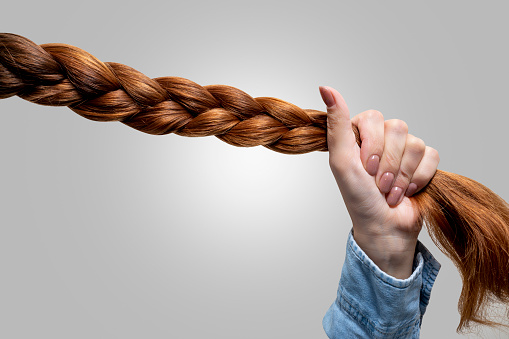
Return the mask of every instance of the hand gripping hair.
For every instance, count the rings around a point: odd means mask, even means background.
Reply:
[[[62,44],[50,44],[38,45],[20,35],[0,33],[0,99],[16,95],[24,99],[41,105],[66,106],[83,117],[97,121],[117,121],[143,132],[158,135],[173,133],[183,136],[214,136],[234,146],[249,147],[261,145],[275,151],[287,154],[300,154],[315,151],[327,151],[326,137],[327,117],[325,112],[301,108],[279,99],[266,97],[253,98],[241,90],[225,85],[202,86],[181,77],[163,77],[152,79],[123,64],[101,61],[85,51],[73,46]],[[417,204],[422,219],[434,242],[454,263],[461,274],[463,285],[458,306],[461,317],[458,332],[474,323],[493,326],[501,324],[489,319],[490,307],[493,303],[504,305],[506,311],[509,304],[509,205],[492,191],[478,182],[460,175],[439,170],[425,188],[412,197]]]

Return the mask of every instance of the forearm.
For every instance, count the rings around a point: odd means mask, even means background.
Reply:
[[[348,240],[345,261],[343,267],[336,300],[330,307],[323,320],[323,326],[325,331],[330,338],[361,337],[386,338],[418,338],[422,317],[428,304],[431,290],[439,270],[440,265],[423,245],[418,241],[413,259],[411,275],[406,279],[398,279],[385,273],[377,267],[358,245],[350,233]]]

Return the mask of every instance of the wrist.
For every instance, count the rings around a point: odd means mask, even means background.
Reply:
[[[386,235],[376,235],[364,233],[359,231],[354,228],[353,236],[357,244],[365,253],[382,271],[391,276],[398,279],[405,279],[411,276],[412,272],[416,246],[417,242],[417,236],[413,237],[402,237],[394,234]]]

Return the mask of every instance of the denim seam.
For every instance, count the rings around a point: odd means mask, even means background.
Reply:
[[[429,269],[431,270],[424,270],[423,275],[423,283],[421,291],[421,299],[420,304],[424,306],[425,307],[427,307],[431,295],[431,291],[435,281],[438,274],[438,271],[433,268]]]
[[[418,325],[420,328],[420,318],[415,318],[410,321],[406,324],[395,328],[392,332],[385,331],[379,327],[367,317],[359,310],[355,306],[351,304],[347,297],[341,292],[336,300],[339,307],[365,327],[368,332],[373,336],[389,336],[389,334],[391,338],[404,338],[415,330]]]

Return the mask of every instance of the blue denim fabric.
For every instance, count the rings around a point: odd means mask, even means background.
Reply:
[[[383,272],[362,250],[356,243],[350,231],[347,243],[347,250],[337,293],[337,298],[328,310],[323,320],[323,327],[329,338],[419,338],[422,319],[429,301],[431,290],[440,268],[440,264],[421,242],[417,243],[412,275],[406,279],[397,279]]]

